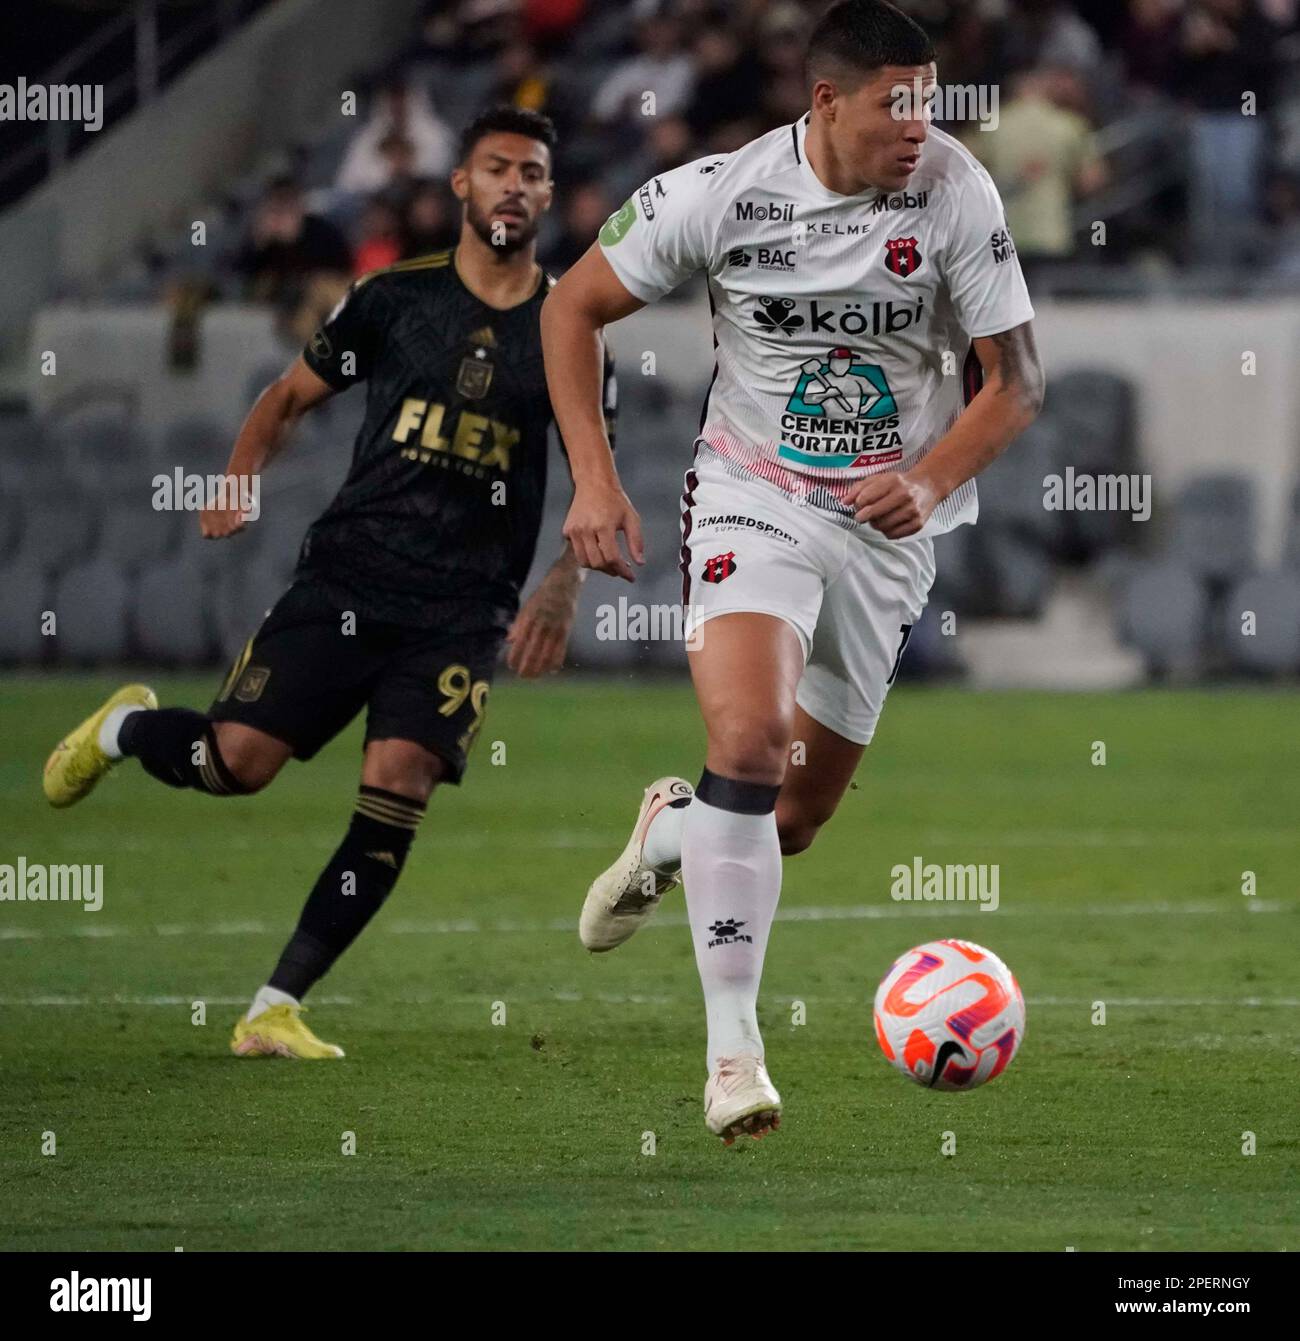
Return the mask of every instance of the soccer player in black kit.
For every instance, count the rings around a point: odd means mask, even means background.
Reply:
[[[536,113],[503,106],[482,114],[465,132],[451,184],[464,209],[456,249],[401,263],[358,280],[289,370],[260,396],[237,437],[227,473],[244,480],[263,469],[300,415],[336,392],[366,381],[366,412],[346,481],[304,538],[293,583],[258,628],[230,670],[208,712],[159,707],[143,685],[127,685],[58,745],[45,768],[45,794],[56,807],[80,801],[115,761],[130,756],[166,784],[229,797],[266,787],[289,758],[309,759],[365,708],[367,717],[359,796],[346,836],[310,892],[295,933],[235,1030],[231,1048],[240,1056],[342,1057],[342,1049],[318,1039],[301,1019],[300,1000],[360,933],[393,889],[434,787],[460,782],[503,643],[512,669],[527,677],[560,668],[575,612],[581,572],[568,545],[521,611],[518,595],[534,557],[544,502],[550,408],[542,362],[538,314],[551,282],[533,258],[538,222],[552,201],[553,128]],[[205,537],[229,537],[245,525],[240,512],[211,507],[200,518]],[[613,368],[605,355],[606,413],[614,415]]]

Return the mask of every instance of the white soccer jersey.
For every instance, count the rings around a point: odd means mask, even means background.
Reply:
[[[607,221],[599,236],[604,255],[625,287],[641,301],[656,301],[699,269],[706,272],[712,308],[716,364],[697,444],[740,477],[759,477],[852,526],[852,509],[843,501],[853,481],[885,469],[909,470],[943,436],[980,384],[971,338],[1001,333],[1034,316],[997,191],[986,171],[953,137],[932,128],[907,188],[842,196],[821,184],[804,154],[807,117],[766,134],[733,153],[698,160],[651,179]],[[941,502],[921,534],[935,535],[977,515],[973,480]]]

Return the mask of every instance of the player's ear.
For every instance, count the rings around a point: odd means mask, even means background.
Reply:
[[[450,182],[453,193],[457,199],[463,203],[467,199],[469,192],[468,173],[464,165],[458,165],[451,171]]]

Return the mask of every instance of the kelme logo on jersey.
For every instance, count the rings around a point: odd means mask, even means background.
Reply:
[[[885,265],[893,273],[903,277],[909,276],[920,268],[923,258],[917,249],[918,241],[914,236],[886,240]]]
[[[636,221],[637,214],[635,201],[630,197],[617,212],[611,215],[600,229],[599,240],[604,246],[612,246],[618,243],[628,232]]]
[[[803,465],[838,467],[873,464],[901,459],[898,406],[882,367],[866,361],[857,351],[841,346],[828,350],[824,358],[805,359],[781,420],[782,440],[778,447],[778,457]]]

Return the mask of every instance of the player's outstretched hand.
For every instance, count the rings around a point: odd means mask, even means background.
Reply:
[[[887,538],[898,539],[918,533],[929,518],[939,500],[935,491],[924,479],[897,472],[888,472],[866,478],[849,493],[848,501],[855,509],[855,519],[860,523],[870,524]]]
[[[561,669],[576,614],[581,576],[571,557],[566,564],[563,560],[553,567],[522,607],[506,636],[507,665],[522,678],[533,678]]]
[[[215,507],[202,509],[199,514],[201,534],[206,539],[219,539],[235,534],[244,528],[246,517],[241,509],[229,509]]]
[[[634,574],[618,543],[619,532],[624,535],[629,556],[638,565],[644,564],[644,549],[640,518],[621,486],[615,483],[609,486],[587,486],[577,488],[562,531],[581,566],[634,582]]]

